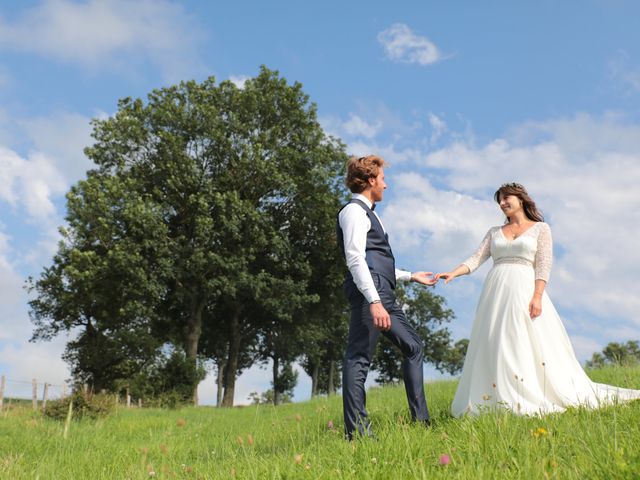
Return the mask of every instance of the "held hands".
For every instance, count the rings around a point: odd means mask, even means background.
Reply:
[[[444,283],[446,284],[448,283],[456,277],[453,272],[443,272],[441,273],[437,273],[434,278],[436,279],[436,281],[440,280],[441,278],[444,279]]]
[[[432,286],[436,284],[438,280],[437,276],[434,277],[432,272],[427,272],[422,271],[418,272],[412,273],[411,280],[428,286]]]

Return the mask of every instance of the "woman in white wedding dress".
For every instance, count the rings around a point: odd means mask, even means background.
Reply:
[[[452,271],[437,274],[435,278],[444,278],[446,283],[458,276],[472,273],[491,256],[494,263],[486,278],[477,308],[461,377],[452,405],[452,413],[456,416],[481,413],[499,408],[505,408],[517,414],[539,414],[564,411],[566,407],[582,405],[593,408],[608,403],[640,398],[640,390],[631,390],[592,382],[579,364],[561,320],[545,290],[552,264],[552,239],[549,227],[522,185],[511,183],[500,186],[494,197],[507,218],[506,224],[489,229],[476,253]]]

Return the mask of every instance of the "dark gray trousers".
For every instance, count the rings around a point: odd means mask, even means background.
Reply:
[[[371,435],[370,423],[366,409],[365,382],[380,332],[401,349],[404,358],[403,365],[404,383],[410,412],[413,420],[429,423],[429,415],[424,391],[423,376],[423,342],[407,321],[403,312],[396,302],[394,291],[390,282],[379,274],[371,273],[381,300],[391,319],[391,330],[381,332],[374,327],[369,305],[364,297],[351,282],[345,289],[351,305],[351,313],[348,343],[343,365],[343,401],[345,432],[348,439],[352,439],[355,431],[363,435]]]

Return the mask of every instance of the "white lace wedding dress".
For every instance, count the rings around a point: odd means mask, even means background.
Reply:
[[[540,221],[514,240],[507,240],[499,226],[489,230],[476,253],[464,262],[472,272],[491,256],[495,264],[486,278],[478,304],[462,373],[452,406],[452,413],[456,416],[481,413],[503,407],[518,414],[540,414],[563,411],[568,406],[584,405],[592,408],[608,403],[640,398],[640,390],[624,389],[592,382],[579,364],[560,318],[545,291],[542,300],[542,315],[532,320],[529,316],[528,307],[533,295],[536,278],[548,281],[552,260],[552,241],[549,226]]]

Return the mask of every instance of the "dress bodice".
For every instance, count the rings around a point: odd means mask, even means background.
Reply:
[[[535,278],[548,281],[552,262],[552,238],[549,226],[543,222],[537,222],[514,240],[510,240],[505,237],[500,226],[493,227],[488,231],[479,247],[473,255],[462,263],[469,268],[470,272],[474,271],[491,256],[494,260],[494,264],[509,263],[529,265],[535,269]]]

